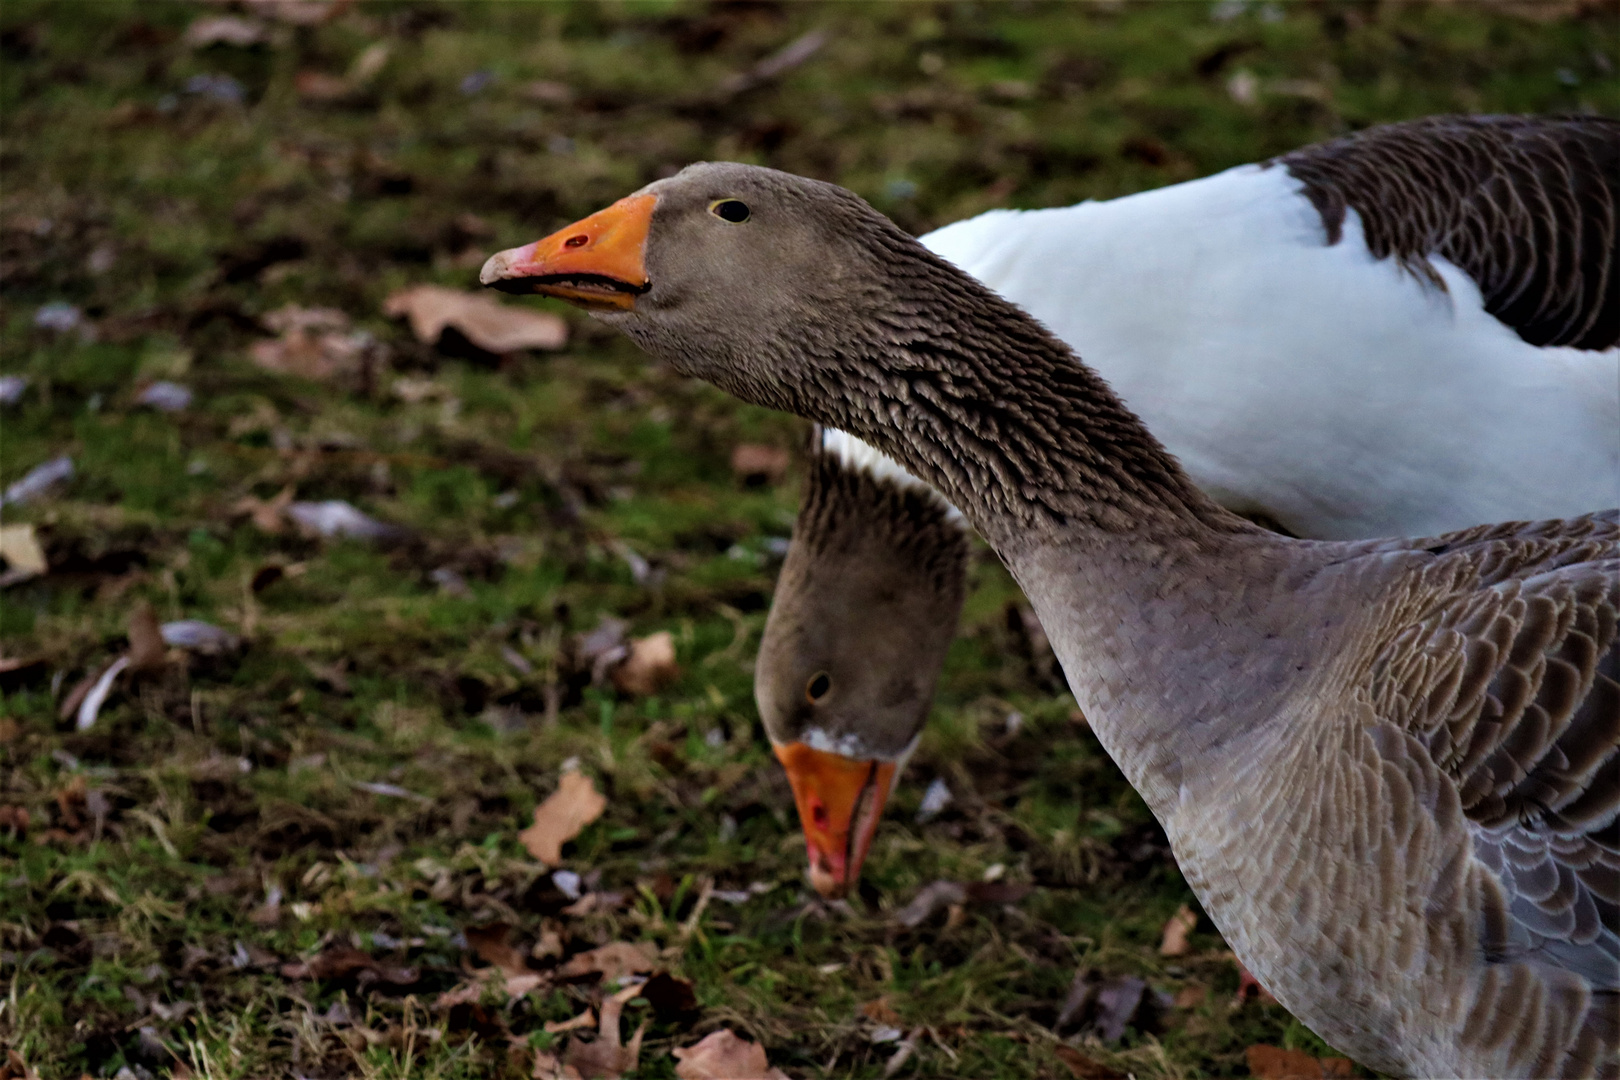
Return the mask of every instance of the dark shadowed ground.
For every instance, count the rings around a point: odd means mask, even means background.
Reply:
[[[6,3],[0,10],[0,483],[66,456],[72,475],[5,504],[0,605],[0,1035],[15,1054],[0,1075],[530,1077],[556,1058],[579,1075],[675,1076],[673,1050],[723,1026],[757,1043],[791,1077],[1184,1077],[1286,1073],[1254,1044],[1304,1051],[1304,1076],[1330,1051],[1278,1007],[1239,993],[1239,970],[1206,920],[1178,956],[1160,956],[1162,928],[1190,897],[1146,811],[1087,731],[1005,573],[984,556],[926,740],[879,833],[860,895],[843,907],[810,897],[789,793],[757,730],[750,667],[795,507],[805,427],[674,377],[574,311],[506,299],[484,326],[422,284],[469,290],[487,253],[536,238],[696,159],[741,159],[840,181],[917,232],[996,206],[1043,207],[1174,183],[1378,122],[1448,111],[1620,111],[1614,8],[1592,3],[727,4]],[[568,768],[588,776],[606,807],[545,867],[519,836]],[[924,822],[918,810],[932,781],[952,798]],[[646,1022],[638,1059],[618,1047]]]

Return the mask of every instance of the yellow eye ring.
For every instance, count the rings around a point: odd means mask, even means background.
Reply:
[[[749,207],[740,200],[728,198],[713,201],[709,206],[709,212],[715,216],[729,223],[738,224],[748,221],[751,214]]]
[[[813,704],[825,697],[831,691],[832,683],[830,675],[824,670],[813,675],[807,683],[805,691],[806,700]]]

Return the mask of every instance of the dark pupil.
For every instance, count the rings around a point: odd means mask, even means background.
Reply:
[[[825,673],[819,673],[811,679],[807,689],[808,696],[814,701],[826,695],[830,688],[830,677]]]
[[[726,200],[717,204],[715,208],[716,215],[729,222],[740,223],[748,219],[750,212],[748,207],[743,202],[735,200]]]

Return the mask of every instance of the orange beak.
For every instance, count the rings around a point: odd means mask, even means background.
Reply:
[[[582,220],[533,243],[497,253],[486,262],[480,273],[481,284],[507,292],[523,294],[536,293],[554,296],[591,310],[633,310],[637,297],[648,290],[649,282],[644,263],[644,250],[656,198],[655,194],[631,195]]]
[[[895,763],[873,760],[856,760],[796,742],[774,746],[775,752],[787,773],[796,801],[807,846],[810,881],[819,894],[829,897],[843,897],[855,884],[871,844],[896,771]]]

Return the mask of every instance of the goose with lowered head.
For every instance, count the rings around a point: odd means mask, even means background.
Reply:
[[[1209,499],[1103,381],[1036,320],[909,237],[847,190],[751,165],[694,165],[536,243],[493,256],[481,275],[490,286],[562,296],[595,312],[653,354],[746,400],[853,433],[941,492],[996,549],[1031,600],[1097,736],[1164,826],[1185,877],[1242,962],[1295,1014],[1332,1044],[1374,1068],[1414,1076],[1575,1076],[1616,1070],[1620,854],[1613,831],[1620,790],[1615,758],[1620,735],[1620,522],[1614,514],[1476,528],[1423,540],[1299,541],[1262,530]]]

